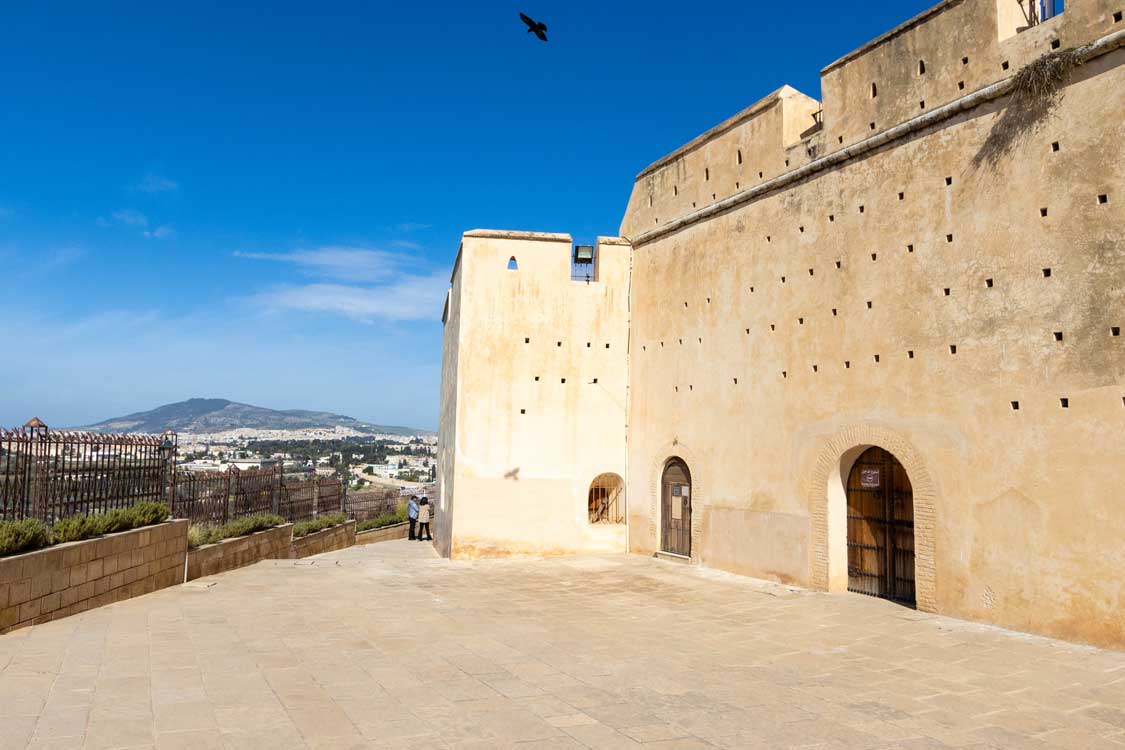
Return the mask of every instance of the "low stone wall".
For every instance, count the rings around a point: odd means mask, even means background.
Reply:
[[[292,547],[289,557],[295,559],[346,548],[352,546],[356,543],[356,522],[352,520],[345,523],[316,532],[292,540]]]
[[[0,634],[20,627],[49,621],[181,583],[183,579],[189,521],[181,519],[92,539],[62,544],[10,557],[0,558]]]
[[[402,523],[361,532],[356,535],[355,544],[362,545],[398,539],[404,539],[409,537],[409,522]]]
[[[187,581],[204,576],[216,574],[248,565],[267,559],[283,559],[291,556],[292,534],[292,524],[285,524],[273,528],[199,547],[188,552],[187,561]]]

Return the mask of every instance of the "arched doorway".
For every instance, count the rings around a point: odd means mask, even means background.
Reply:
[[[590,485],[588,496],[588,518],[590,524],[624,524],[626,510],[624,484],[623,479],[615,473],[604,473],[597,476]]]
[[[661,551],[691,557],[691,483],[690,472],[685,462],[676,456],[666,462],[662,475],[661,484]]]
[[[850,470],[846,484],[847,518],[848,590],[895,601],[910,606],[915,606],[915,574],[913,489],[903,465],[889,452],[876,446],[865,449],[856,459]]]

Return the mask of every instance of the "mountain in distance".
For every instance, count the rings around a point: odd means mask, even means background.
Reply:
[[[365,434],[426,435],[433,432],[400,426],[384,426],[362,422],[351,417],[325,412],[302,410],[276,410],[220,399],[191,398],[185,401],[164,405],[151,410],[110,419],[77,429],[98,432],[149,433],[154,434],[169,430],[184,434],[221,432],[238,429],[285,430],[348,428]]]

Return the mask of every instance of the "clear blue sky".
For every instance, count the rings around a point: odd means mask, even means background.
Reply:
[[[768,3],[530,2],[510,3],[338,3],[312,3],[9,3],[0,17],[0,289],[6,310],[0,330],[8,360],[0,377],[0,425],[16,425],[37,414],[54,427],[86,423],[194,396],[222,397],[274,408],[324,409],[384,423],[436,427],[440,376],[441,304],[461,231],[479,227],[571,232],[579,241],[616,233],[633,178],[645,165],[786,82],[819,98],[819,68],[930,5],[929,1]],[[517,15],[521,10],[549,25],[546,45],[526,33]]]

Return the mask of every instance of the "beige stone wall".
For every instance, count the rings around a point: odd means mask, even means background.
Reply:
[[[646,205],[653,175],[639,176],[622,228],[634,242],[629,430],[630,546],[641,553],[657,547],[659,472],[668,456],[682,456],[692,471],[694,501],[693,556],[704,564],[772,579],[837,590],[847,587],[843,561],[841,461],[862,445],[881,445],[900,457],[915,486],[919,608],[1077,640],[1125,644],[1121,570],[1125,569],[1125,508],[1119,468],[1125,461],[1125,338],[1112,332],[1125,326],[1125,51],[1113,45],[1076,71],[1052,116],[1028,123],[1006,151],[994,148],[1008,99],[990,100],[800,178],[664,232]],[[833,152],[1008,76],[1047,50],[1056,36],[1072,47],[1121,30],[1113,3],[1077,0],[1060,19],[1000,41],[994,2],[955,1],[824,70],[825,120],[820,142]],[[734,157],[710,166],[710,181],[733,185],[739,178]],[[878,97],[870,99],[869,84],[878,78]]]
[[[0,558],[0,633],[29,625],[42,623],[177,584],[183,581],[188,525],[188,520],[174,520],[165,523],[88,540],[63,544],[15,556]]]
[[[386,541],[408,538],[409,532],[409,523],[401,523],[385,527],[370,530],[357,533],[355,537],[355,544],[360,545],[371,544]],[[435,547],[437,542],[437,537],[435,534]]]
[[[587,493],[591,481],[604,471],[625,476],[625,426],[630,245],[614,238],[598,239],[598,281],[589,283],[570,280],[571,238],[566,235],[474,231],[464,236],[454,281],[454,305],[446,323],[445,373],[452,373],[451,327],[458,320],[456,344],[460,353],[454,376],[443,378],[442,444],[444,485],[436,529],[438,551],[462,557],[625,549],[625,525],[589,524],[587,516]],[[519,270],[506,268],[514,256]]]
[[[241,537],[224,540],[215,544],[205,545],[188,551],[187,568],[187,580],[193,580],[200,577],[216,574],[248,565],[267,559],[289,559],[292,555],[292,530],[293,524],[289,523]]]
[[[352,520],[299,538],[293,538],[289,557],[297,559],[346,548],[352,546],[356,543],[356,522]]]
[[[435,548],[442,556],[449,557],[452,550],[452,526],[455,477],[455,448],[458,443],[457,432],[459,397],[458,366],[460,355],[461,315],[461,266],[463,248],[458,252],[451,278],[451,284],[442,314],[443,330],[442,373],[440,400],[438,453],[436,458],[438,483],[436,503],[438,507],[432,523]]]

